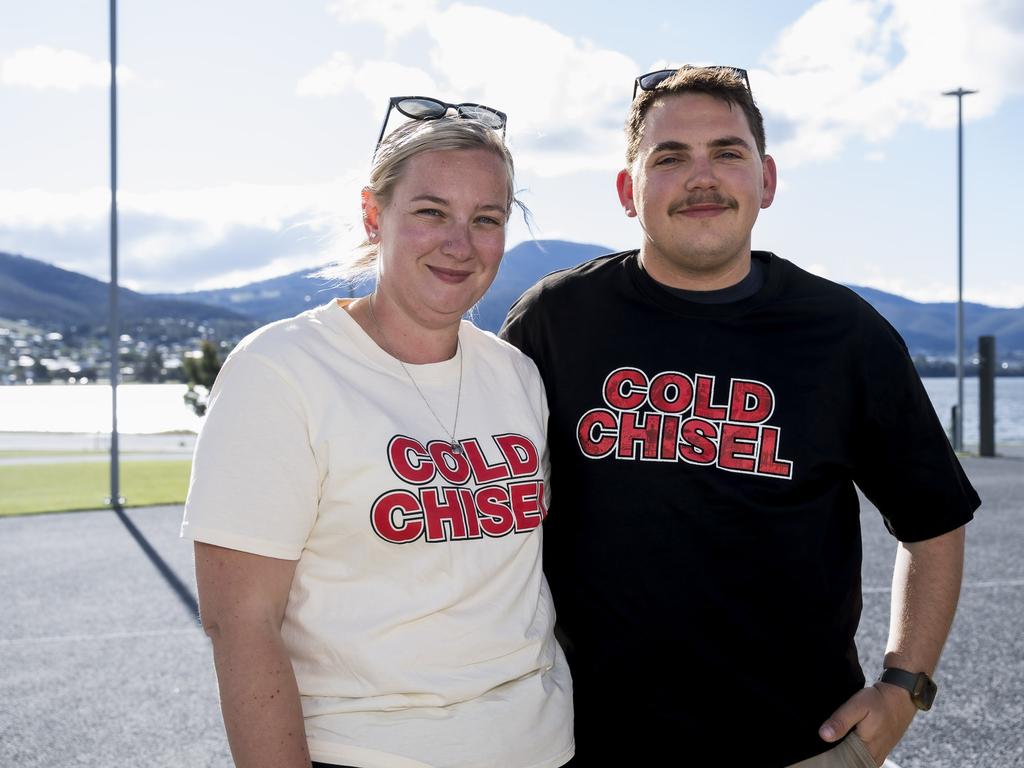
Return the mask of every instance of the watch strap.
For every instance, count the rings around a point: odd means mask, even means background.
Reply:
[[[883,682],[901,687],[908,691],[912,701],[919,710],[926,711],[931,708],[937,689],[936,685],[925,672],[914,673],[898,668],[884,668],[878,679]]]

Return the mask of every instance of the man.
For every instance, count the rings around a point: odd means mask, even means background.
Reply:
[[[858,296],[767,252],[751,251],[751,231],[760,209],[770,206],[776,190],[776,163],[765,152],[763,123],[742,69],[690,67],[641,77],[627,123],[627,168],[618,174],[618,199],[643,230],[640,250],[613,254],[544,278],[512,307],[502,334],[537,361],[549,396],[552,505],[545,526],[545,564],[575,680],[577,765],[831,766],[880,764],[933,694],[931,678],[954,614],[963,560],[963,527],[980,503],[949,446],[898,333]],[[854,642],[861,609],[861,543],[855,482],[881,511],[898,543],[888,647],[872,674],[886,670],[885,681],[866,687]]]

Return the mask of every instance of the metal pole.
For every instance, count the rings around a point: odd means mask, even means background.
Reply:
[[[111,194],[110,239],[109,327],[110,334],[110,379],[112,398],[112,411],[110,457],[110,496],[108,503],[118,510],[124,500],[120,492],[119,461],[119,437],[117,421],[117,389],[120,372],[119,357],[118,259],[117,167],[117,93],[116,72],[117,60],[116,17],[117,7],[116,0],[109,1],[110,83],[110,162]]]
[[[985,457],[992,457],[996,456],[995,431],[995,379],[997,363],[996,350],[996,340],[994,336],[987,335],[979,337],[978,344],[980,361],[979,372],[979,455]]]
[[[957,173],[958,207],[957,295],[956,332],[957,409],[953,448],[958,451],[963,450],[963,410],[964,392],[963,375],[964,365],[963,340],[964,336],[963,309],[963,166],[962,133],[962,96],[978,92],[973,90],[966,90],[961,87],[953,91],[943,92],[944,96],[956,96],[958,108],[957,135]]]

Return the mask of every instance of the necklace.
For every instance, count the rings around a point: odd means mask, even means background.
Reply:
[[[390,343],[376,317],[374,309],[375,292],[368,297],[369,313],[375,327],[387,347],[385,351],[397,361],[414,387],[420,398],[443,432],[448,435],[448,441],[453,453],[460,456],[463,452],[463,448],[455,437],[457,428],[461,399],[461,392],[463,373],[463,358],[461,352],[461,344],[457,336],[457,353],[459,357],[459,373],[457,397],[454,419],[451,431],[447,430],[444,424],[432,407],[403,361],[391,351],[395,348]]]

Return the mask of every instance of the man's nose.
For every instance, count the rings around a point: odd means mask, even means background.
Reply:
[[[716,188],[718,183],[713,164],[710,158],[704,157],[698,157],[693,160],[686,183],[688,189],[699,189]]]

